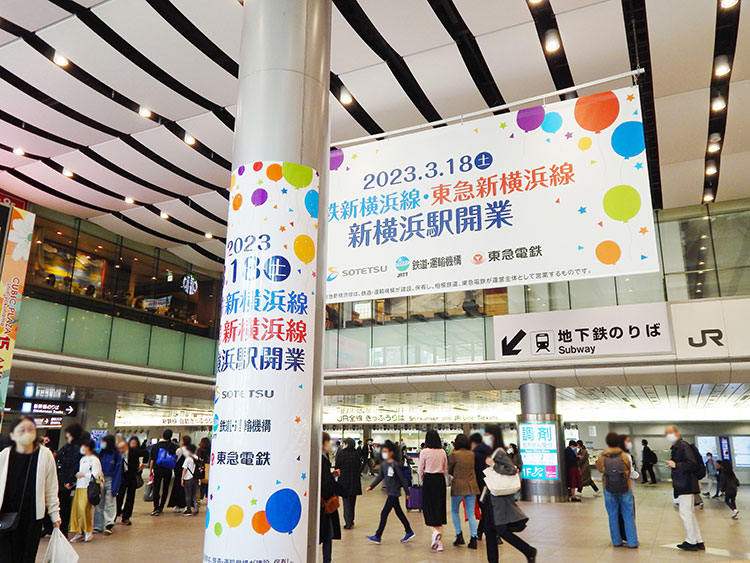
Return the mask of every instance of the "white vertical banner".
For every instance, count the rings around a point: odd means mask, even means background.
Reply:
[[[204,562],[267,561],[305,563],[308,537],[310,443],[312,412],[313,351],[319,176],[312,168],[288,162],[263,161],[240,166],[232,176],[231,183],[217,377],[204,552]]]

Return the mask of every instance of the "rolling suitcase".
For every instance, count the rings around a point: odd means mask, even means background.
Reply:
[[[409,492],[409,499],[407,499],[406,504],[407,511],[414,510],[422,510],[422,487],[418,485],[415,486],[411,486],[408,488]]]

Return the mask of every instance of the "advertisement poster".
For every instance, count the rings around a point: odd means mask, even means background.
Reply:
[[[318,174],[311,168],[292,163],[264,161],[239,166],[231,178],[223,296],[219,340],[208,502],[203,560],[218,563],[253,560],[304,563],[306,559],[309,509],[309,490],[320,485],[309,480],[312,411],[314,315],[319,184]]]
[[[750,467],[750,436],[732,436],[732,450],[735,467],[744,468]]]
[[[630,87],[540,106],[332,151],[331,156],[327,288],[327,300],[340,301],[570,280],[659,271],[638,88]]]
[[[523,461],[522,478],[538,480],[559,480],[558,467],[557,435],[555,422],[525,422],[519,424],[519,447]]]

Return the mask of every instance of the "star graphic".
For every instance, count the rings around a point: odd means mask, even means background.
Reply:
[[[639,170],[643,168],[643,163],[639,162],[634,165],[635,169],[637,169]]]
[[[250,500],[251,505],[255,506],[257,503],[257,499],[251,499],[251,502]]]
[[[573,133],[568,131],[568,132],[565,133],[565,137],[568,139],[571,139],[573,137]]]
[[[305,480],[307,478],[307,474],[306,473],[302,473],[301,476],[302,480]]]
[[[249,485],[248,488],[251,492],[252,490],[252,485]]]
[[[280,226],[279,228],[281,232],[285,232],[286,229],[285,226]]]
[[[301,418],[299,416],[295,417],[295,423],[300,423],[301,422]]]
[[[263,184],[263,180],[261,179],[259,179],[257,183],[260,185]]]
[[[586,213],[586,207],[581,206],[578,210],[580,214],[582,214]]]
[[[474,131],[476,133],[478,133],[478,128],[475,128]]]
[[[640,234],[644,234],[645,235],[648,231],[648,229],[644,226],[645,227],[641,227],[639,231]]]
[[[632,101],[634,100],[634,96],[633,94],[629,94],[626,98],[628,101]]]
[[[281,193],[283,194],[285,194],[289,191],[286,188],[282,188]]]
[[[352,159],[356,159],[357,158],[357,154],[352,154]]]
[[[507,123],[506,122],[502,122],[500,125],[500,128],[503,129],[507,127]]]

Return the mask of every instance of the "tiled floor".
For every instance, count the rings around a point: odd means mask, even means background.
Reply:
[[[708,550],[704,553],[680,553],[673,547],[683,540],[684,531],[678,513],[671,500],[671,489],[667,486],[638,486],[636,490],[638,534],[641,545],[638,550],[613,549],[610,544],[603,498],[592,498],[588,488],[582,504],[545,505],[522,503],[522,508],[531,519],[523,538],[539,549],[538,561],[559,563],[618,562],[750,561],[750,509],[736,521],[731,521],[729,509],[719,500],[706,500],[704,511],[698,511],[698,518]],[[168,512],[157,518],[148,516],[149,506],[139,501],[131,528],[117,525],[113,536],[105,537],[97,534],[90,544],[75,544],[82,563],[114,562],[121,563],[146,561],[178,563],[197,563],[201,560],[204,517],[188,518]],[[429,531],[424,527],[421,513],[414,512],[407,514],[418,536],[410,543],[402,546],[398,540],[404,533],[395,515],[391,515],[381,546],[369,544],[364,539],[375,531],[384,494],[376,490],[358,499],[356,528],[344,532],[343,540],[334,542],[334,562],[351,561],[355,558],[404,563],[463,562],[479,563],[485,560],[483,542],[475,553],[465,548],[454,548],[452,525],[445,527],[445,552],[433,554],[428,547]],[[501,562],[520,563],[526,560],[510,546],[500,546]],[[746,492],[742,489],[739,496],[740,510],[745,504]],[[38,561],[42,562],[43,544]]]

